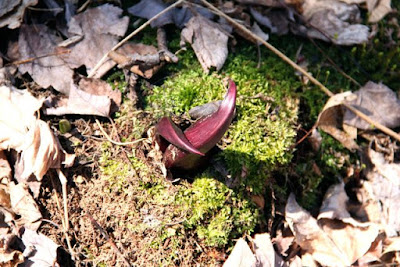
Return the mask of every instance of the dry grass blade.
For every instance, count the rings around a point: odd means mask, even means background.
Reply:
[[[122,40],[116,45],[107,53],[100,60],[91,71],[88,76],[89,78],[94,76],[96,72],[105,61],[107,58],[109,53],[113,51],[114,51],[120,47],[130,39],[145,28],[146,27],[152,22],[156,19],[170,10],[175,7],[184,2],[184,0],[179,0],[153,17],[147,21],[134,31]]]
[[[111,246],[114,250],[122,259],[126,265],[127,266],[131,266],[131,265],[128,261],[123,255],[116,245],[110,237],[91,215],[91,214],[87,212],[86,215],[86,216],[90,221],[93,227],[99,230],[100,232]]]
[[[210,9],[219,15],[224,18],[241,31],[245,32],[251,36],[269,49],[283,60],[305,76],[313,83],[319,87],[324,93],[331,97],[335,95],[329,89],[316,79],[300,66],[294,62],[284,54],[272,45],[253,33],[245,27],[233,19],[205,0],[201,0],[202,3]],[[344,106],[361,118],[378,129],[392,137],[400,141],[400,135],[380,123],[373,120],[366,115],[350,105],[343,103],[343,107]]]
[[[104,129],[100,123],[98,119],[96,119],[96,122],[99,127],[101,131],[104,135],[108,141],[115,145],[125,146],[126,145],[131,145],[136,144],[144,140],[145,140],[145,138],[141,138],[134,141],[128,142],[120,142],[112,140],[112,138],[106,133]],[[110,120],[111,122],[111,118],[109,118]]]

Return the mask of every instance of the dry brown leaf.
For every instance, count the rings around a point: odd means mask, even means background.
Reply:
[[[94,78],[90,78],[82,77],[79,82],[79,88],[87,93],[99,96],[108,96],[111,100],[110,114],[111,113],[113,113],[119,110],[120,104],[121,106],[122,96],[121,92],[117,89],[113,90],[110,84],[102,80]]]
[[[358,149],[357,143],[345,132],[339,129],[341,125],[343,113],[341,105],[344,101],[348,101],[352,100],[355,96],[350,92],[343,92],[345,93],[337,94],[330,98],[319,115],[317,122],[318,128],[328,133],[340,142],[347,148],[350,150],[354,150]]]
[[[364,85],[364,86],[354,93],[357,97],[353,100],[349,100],[348,103],[370,117],[371,119],[380,123],[387,127],[392,128],[400,126],[400,101],[392,90],[383,84],[381,83],[377,84],[370,81]],[[366,130],[371,129],[372,126],[349,110],[346,110],[344,116],[344,123],[357,127],[357,128]]]
[[[21,216],[17,221],[18,226],[23,226],[28,229],[35,231],[40,227],[41,221],[42,216],[36,203],[32,196],[30,194],[26,185],[22,183],[15,185],[14,182],[9,182],[9,190],[11,202],[11,207],[12,211]]]
[[[38,184],[49,168],[60,168],[62,163],[73,156],[68,154],[63,150],[47,124],[43,121],[37,119],[35,115],[41,106],[43,101],[35,99],[27,90],[19,90],[13,87],[1,86],[0,91],[0,120],[1,129],[0,134],[0,150],[14,149],[18,154],[16,162],[14,177],[20,182],[27,182],[36,197],[39,192]],[[35,176],[33,181],[31,175]]]
[[[3,26],[8,26],[9,29],[14,29],[20,27],[25,11],[25,9],[29,7],[30,6],[35,6],[38,2],[38,0],[15,0],[13,1],[1,1],[0,4],[0,28],[5,27]]]
[[[221,28],[218,24],[211,21],[204,17],[198,15],[191,18],[182,31],[181,34],[182,41],[190,43],[204,71],[208,72],[211,67],[215,67],[218,71],[221,69],[228,55],[228,47],[227,49],[228,35]]]
[[[300,266],[315,267],[319,266],[318,265],[316,261],[314,260],[313,256],[309,253],[304,253],[301,257],[301,264]]]
[[[8,149],[22,146],[25,138],[26,129],[31,127],[34,123],[36,119],[35,115],[42,105],[43,100],[38,100],[25,90],[19,90],[13,87],[0,86],[0,102],[2,103],[0,106],[0,123],[1,127],[0,136],[0,150],[8,150]]]
[[[391,0],[366,0],[369,13],[369,15],[368,22],[372,23],[376,23],[379,21],[390,12],[392,11],[391,6]]]
[[[278,9],[268,9],[262,8],[250,7],[250,13],[258,23],[264,26],[269,28],[272,33],[279,35],[283,35],[289,33],[289,19],[286,10]]]
[[[391,252],[400,251],[400,238],[398,235],[397,237],[387,238],[384,242],[385,247],[383,253],[381,254],[385,254]]]
[[[63,58],[71,68],[77,68],[85,64],[88,73],[106,53],[110,51],[112,47],[118,43],[118,39],[124,35],[128,27],[129,19],[127,16],[121,17],[122,12],[123,12],[121,8],[109,4],[105,4],[95,8],[89,9],[84,12],[77,15],[72,18],[68,25],[68,31],[71,37],[78,35],[84,37],[78,42],[67,47],[72,50],[70,54],[61,55]],[[96,72],[96,78],[101,77],[105,72],[109,70],[113,63],[111,59],[103,64],[100,70]]]
[[[24,247],[24,255],[26,255],[26,262],[30,262],[34,266],[58,266],[62,263],[66,266],[69,266],[67,262],[63,262],[58,262],[59,258],[58,259],[59,254],[58,251],[59,245],[55,244],[51,239],[40,233],[38,233],[29,229],[24,229],[21,237]]]
[[[330,239],[336,244],[345,255],[349,262],[353,263],[363,256],[367,252],[378,235],[379,230],[377,225],[371,225],[367,227],[361,227],[353,226],[349,224],[336,220],[326,219],[320,219],[319,222],[324,232],[329,235]]]
[[[22,0],[17,0],[13,1],[1,1],[0,4],[0,18],[4,16],[6,14],[14,9],[20,4],[21,4]]]
[[[397,236],[397,233],[400,232],[400,219],[398,215],[400,212],[400,164],[392,163],[387,162],[382,154],[377,152],[370,148],[367,155],[362,158],[362,163],[368,166],[364,171],[364,173],[368,180],[363,182],[361,187],[357,192],[359,200],[362,204],[361,208],[366,212],[370,220],[381,224],[385,231],[388,237]],[[368,162],[371,162],[373,166],[369,166]]]
[[[312,131],[311,135],[308,138],[308,140],[310,143],[314,152],[320,151],[319,150],[322,143],[322,139],[321,135],[318,130],[314,128]]]
[[[256,258],[245,240],[241,237],[236,243],[231,253],[228,258],[225,262],[223,266],[228,267],[243,267],[254,266],[256,262]]]
[[[272,240],[272,241],[276,248],[278,253],[284,257],[288,256],[288,251],[290,247],[293,243],[295,238],[288,225],[285,221],[283,227],[283,228],[276,231],[276,235]]]
[[[328,189],[326,193],[317,219],[329,219],[333,220],[336,219],[346,223],[350,224],[355,227],[367,227],[371,225],[368,223],[363,223],[359,222],[352,218],[350,214],[347,209],[347,203],[349,199],[344,189],[344,184],[343,182],[339,184],[333,185]]]
[[[261,266],[265,267],[272,266],[270,267],[277,266],[275,267],[283,266],[287,266],[280,256],[276,253],[272,244],[270,236],[267,232],[262,234],[257,234],[252,241],[253,245],[253,250],[254,250],[257,262],[257,266]]]
[[[23,64],[19,66],[19,71],[22,73],[28,72],[34,81],[44,88],[51,86],[58,91],[68,95],[73,75],[73,71],[66,65],[64,61],[57,56],[53,55],[36,59],[34,61]],[[57,48],[57,44],[63,40],[46,26],[41,24],[37,25],[22,25],[19,36],[19,49],[21,60],[25,59],[38,57],[55,53]]]
[[[289,267],[300,267],[307,266],[302,264],[302,259],[297,255],[295,255],[295,257],[290,260],[290,262]]]
[[[342,196],[342,184],[332,188],[325,199],[325,216],[328,215],[334,219],[319,219],[318,222],[306,211],[299,206],[296,202],[293,193],[289,198],[286,208],[286,218],[296,238],[297,243],[318,262],[323,265],[331,266],[332,264],[349,266],[360,258],[367,252],[378,235],[378,225],[357,223],[354,225],[339,220],[336,215],[329,214],[328,210],[335,210],[338,208],[331,203],[337,198],[341,203],[339,207],[344,205],[345,197]],[[340,210],[341,215],[347,213]],[[350,219],[345,216],[346,221]]]
[[[333,264],[341,266],[347,266],[351,265],[350,259],[348,259],[344,251],[340,250],[334,242],[330,239],[329,235],[322,230],[319,226],[316,219],[315,219],[305,210],[298,205],[293,194],[290,194],[285,210],[285,214],[286,220],[295,236],[297,242],[303,250],[310,253],[316,261],[323,265],[329,266]]]
[[[370,248],[367,253],[366,253],[360,258],[359,258],[357,262],[358,266],[366,266],[370,263],[374,262],[378,262],[381,260],[379,260],[382,255],[383,247],[383,242],[384,236],[383,234],[379,234],[378,236],[373,243],[372,243]]]
[[[0,248],[0,265],[4,267],[9,267],[20,266],[19,264],[23,262],[24,262],[24,257],[22,252],[17,250],[11,251],[12,252],[7,251],[3,248]]]
[[[110,116],[111,100],[108,96],[102,95],[96,95],[88,93],[84,91],[79,88],[74,84],[71,85],[70,93],[68,97],[49,97],[45,102],[46,108],[44,112],[49,115],[79,114],[84,115],[96,115],[106,117]]]
[[[4,151],[0,150],[0,183],[2,183],[4,181],[10,181],[12,177],[12,171]]]
[[[369,29],[367,26],[360,24],[351,24],[357,22],[360,17],[360,13],[358,7],[354,5],[350,5],[336,0],[324,1],[306,0],[302,6],[303,12],[302,14],[304,18],[312,27],[305,29],[300,26],[295,27],[299,33],[303,32],[310,37],[332,42],[341,45],[351,45],[363,43],[368,41]]]

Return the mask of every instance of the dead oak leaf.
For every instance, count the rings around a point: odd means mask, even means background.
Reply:
[[[13,149],[18,153],[15,168],[14,177],[20,182],[25,182],[29,185],[35,196],[37,196],[39,192],[38,184],[49,168],[60,168],[62,163],[66,163],[68,160],[68,165],[72,164],[74,156],[68,154],[64,151],[48,125],[44,121],[37,119],[35,115],[42,104],[42,100],[38,100],[25,90],[19,90],[13,87],[1,86],[0,91],[0,122],[1,129],[0,134],[0,150],[6,150]],[[33,174],[36,180],[31,183],[27,180],[32,179]]]
[[[397,98],[395,93],[388,87],[381,83],[378,84],[370,81],[353,94],[357,95],[353,100],[349,100],[348,103],[370,117],[371,119],[380,123],[387,127],[392,128],[400,126],[400,100]],[[360,118],[349,110],[346,110],[343,120],[347,124],[365,130],[371,129],[371,125]]]
[[[352,226],[359,227],[367,227],[371,224],[367,223],[362,223],[357,221],[353,218],[351,216],[347,209],[347,203],[349,199],[345,191],[344,186],[344,182],[337,184],[330,187],[325,194],[323,202],[320,209],[320,212],[317,219],[319,220],[324,219],[339,220],[345,223],[351,224]]]
[[[0,28],[5,27],[3,26],[8,26],[9,29],[14,29],[20,27],[22,21],[24,16],[25,10],[27,8],[31,6],[35,6],[38,2],[38,0],[16,0],[12,1],[1,1],[0,4]]]
[[[81,90],[76,84],[71,84],[71,88],[70,93],[68,97],[50,97],[46,99],[45,103],[46,109],[44,110],[45,114],[52,115],[77,114],[86,115],[96,115],[106,117],[110,115],[111,104],[111,100],[108,96],[104,95],[97,95]]]
[[[55,32],[49,29],[46,25],[38,24],[34,25],[22,25],[19,34],[19,51],[21,59],[36,58],[36,60],[20,65],[18,70],[22,73],[28,72],[36,83],[45,88],[52,86],[58,91],[68,95],[73,75],[73,71],[65,64],[65,62],[56,55],[41,57],[56,52],[57,44],[63,40],[60,37],[56,36]]]
[[[286,220],[291,228],[296,238],[296,241],[302,249],[311,254],[314,259],[322,265],[329,266],[333,264],[341,266],[349,266],[366,253],[378,234],[378,229],[376,226],[362,227],[355,227],[349,224],[336,220],[326,219],[316,220],[305,210],[298,205],[293,194],[290,194],[285,210],[285,214]]]
[[[36,203],[32,196],[30,194],[26,185],[22,183],[15,185],[14,182],[9,182],[9,189],[11,204],[11,209],[17,214],[21,216],[17,221],[18,226],[23,226],[31,230],[36,231],[39,227],[41,223],[40,218],[41,220],[42,216]]]
[[[331,135],[340,142],[347,148],[350,150],[354,150],[358,149],[358,144],[354,141],[353,137],[346,132],[340,129],[343,127],[342,122],[343,115],[342,104],[345,101],[350,101],[356,97],[350,92],[344,92],[344,93],[333,95],[328,101],[319,115],[316,123],[319,129],[323,130]]]
[[[121,17],[122,9],[109,4],[105,4],[95,8],[89,9],[84,12],[74,16],[68,24],[68,31],[71,36],[83,36],[82,40],[67,47],[72,50],[70,54],[61,56],[71,68],[77,68],[85,64],[88,73],[98,62],[102,58],[104,54],[110,51],[112,47],[116,45],[120,37],[124,35],[128,27],[129,19],[127,16]],[[97,75],[94,77],[99,77],[110,68],[111,60],[109,60],[102,65],[103,70],[96,71]]]
[[[302,14],[304,18],[312,27],[305,29],[295,25],[294,29],[300,33],[303,32],[310,37],[332,42],[341,45],[353,45],[367,42],[369,35],[369,29],[366,25],[356,24],[360,17],[360,13],[357,6],[334,0],[328,1],[323,1],[305,0],[302,6],[303,11]]]
[[[367,153],[361,157],[362,163],[368,167],[363,172],[368,180],[362,182],[362,187],[356,191],[358,198],[362,205],[361,205],[359,213],[361,214],[366,213],[366,216],[373,222],[380,223],[386,234],[389,237],[397,236],[397,234],[400,230],[400,220],[398,216],[400,212],[400,183],[399,179],[400,175],[400,164],[387,162],[384,157],[384,155],[369,148]]]
[[[247,243],[243,238],[240,238],[236,243],[231,253],[228,258],[225,262],[223,266],[226,267],[232,267],[230,266],[241,267],[254,266],[256,262],[256,258]]]
[[[208,72],[211,67],[215,67],[218,71],[221,69],[228,55],[228,47],[227,49],[228,35],[221,28],[218,24],[211,21],[199,15],[198,15],[191,18],[181,33],[181,38],[183,42],[187,42],[191,44],[194,51],[204,71]]]

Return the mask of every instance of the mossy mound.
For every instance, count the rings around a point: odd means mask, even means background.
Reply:
[[[220,74],[205,74],[199,65],[192,62],[183,67],[181,71],[172,77],[167,79],[162,86],[154,87],[152,93],[147,99],[149,109],[153,111],[157,117],[173,113],[178,115],[189,111],[192,107],[216,100],[222,99],[226,91],[222,82],[223,78],[229,77],[234,80],[238,87],[237,109],[235,118],[226,135],[225,141],[220,144],[223,150],[217,157],[225,163],[232,178],[243,176],[238,186],[253,194],[263,193],[266,181],[270,172],[291,161],[292,155],[291,147],[294,142],[298,106],[294,91],[300,85],[291,69],[284,63],[275,58],[266,57],[257,69],[257,60],[255,47],[247,46],[230,55]],[[193,58],[192,51],[187,51],[182,62],[187,63],[186,58]],[[244,171],[247,175],[241,175]]]

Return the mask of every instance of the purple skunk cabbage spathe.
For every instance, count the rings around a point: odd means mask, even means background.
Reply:
[[[217,111],[207,116],[201,118],[183,132],[173,123],[171,119],[167,117],[163,117],[156,126],[156,134],[166,139],[157,138],[161,148],[164,153],[164,161],[166,168],[170,168],[186,170],[192,170],[196,168],[204,158],[204,155],[214,147],[221,139],[227,130],[234,116],[235,110],[237,90],[235,83],[230,79],[228,91],[225,97]],[[165,145],[165,139],[169,144]]]

